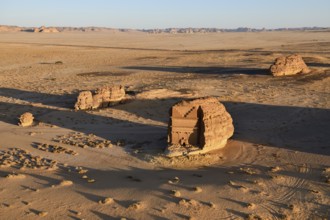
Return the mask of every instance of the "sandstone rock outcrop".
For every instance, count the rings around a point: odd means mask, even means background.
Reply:
[[[75,107],[76,110],[85,110],[92,109],[93,103],[93,96],[91,91],[84,91],[80,92],[77,98],[77,100],[74,107]]]
[[[76,110],[85,110],[103,108],[108,107],[121,101],[125,96],[125,92],[124,87],[120,86],[108,86],[97,89],[94,94],[90,91],[84,91],[79,93],[75,107]]]
[[[19,117],[19,125],[23,127],[25,127],[33,125],[33,123],[34,117],[32,113],[28,112],[27,112],[23,114]]]
[[[93,109],[102,108],[104,108],[110,106],[119,102],[125,97],[125,91],[123,87],[121,86],[113,86],[111,87],[108,86],[104,87],[97,89],[94,96],[93,97]]]
[[[48,28],[43,26],[39,28],[35,28],[34,27],[33,32],[38,33],[56,33],[60,32],[56,29],[57,28],[51,27]]]
[[[300,55],[295,54],[293,55],[280,57],[276,59],[274,64],[270,66],[270,72],[271,72],[273,76],[280,76],[293,75],[301,73],[307,73],[311,71],[309,69]]]
[[[189,101],[183,101],[176,104],[170,109],[170,119],[168,129],[168,147],[165,153],[169,156],[175,156],[197,154],[204,153],[216,149],[223,148],[226,144],[228,139],[233,135],[234,129],[232,119],[230,115],[226,110],[223,104],[222,104],[215,98],[210,97],[206,98],[202,98]]]

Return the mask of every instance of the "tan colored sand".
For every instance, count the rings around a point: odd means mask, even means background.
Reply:
[[[132,32],[128,33],[66,33],[46,34],[24,33],[0,33],[0,162],[6,164],[0,167],[0,214],[5,219],[67,219],[243,219],[249,218],[276,219],[316,219],[329,218],[330,119],[330,32],[320,32],[227,33],[183,35],[151,35]],[[173,104],[185,98],[195,98],[215,95],[233,117],[235,132],[225,148],[208,154],[169,159],[161,156],[167,141],[168,110]],[[79,91],[99,88],[110,84],[124,85],[128,98],[123,104],[99,110],[75,112],[73,108]],[[301,55],[313,74],[276,78],[269,74],[269,67],[277,57],[295,53]],[[30,127],[17,126],[17,117],[26,112],[32,112],[37,123]],[[51,146],[77,154],[51,153]],[[56,169],[42,169],[52,165],[46,161],[55,161]],[[9,157],[14,148],[21,149],[15,157]],[[19,169],[24,163],[28,164],[25,169]],[[39,143],[43,148],[34,147]],[[65,187],[58,187],[62,182]],[[61,65],[54,64],[61,61]]]

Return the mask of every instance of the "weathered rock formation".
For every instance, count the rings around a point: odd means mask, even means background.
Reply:
[[[94,96],[93,97],[93,109],[102,108],[104,108],[110,106],[119,102],[125,97],[125,91],[123,87],[121,86],[114,86],[110,87],[104,87],[97,89]]]
[[[280,76],[293,75],[301,73],[306,73],[310,72],[309,68],[307,66],[300,55],[294,54],[296,55],[292,55],[285,57],[285,56],[277,58],[274,64],[270,66],[270,71],[273,75],[274,76]]]
[[[97,89],[94,94],[90,91],[84,91],[79,93],[75,107],[76,110],[85,110],[103,108],[116,104],[122,100],[125,96],[125,91],[123,87],[121,86],[113,86],[111,87],[108,86]]]
[[[170,119],[168,129],[168,147],[165,153],[169,156],[175,156],[204,153],[216,149],[223,148],[226,144],[228,139],[233,135],[234,129],[231,116],[226,110],[224,106],[215,98],[210,97],[208,98],[202,98],[189,101],[183,101],[176,104],[170,109]]]
[[[60,32],[56,29],[57,28],[51,27],[48,28],[43,26],[39,28],[35,28],[34,27],[33,32],[38,33],[56,33]]]
[[[93,96],[91,91],[84,91],[80,92],[77,98],[77,100],[74,107],[75,107],[76,110],[85,110],[92,109],[93,103]]]
[[[23,114],[19,117],[19,125],[23,127],[25,127],[33,125],[33,123],[34,117],[32,113],[28,112],[27,112]]]

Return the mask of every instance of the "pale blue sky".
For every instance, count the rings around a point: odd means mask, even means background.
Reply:
[[[249,27],[261,28],[296,27],[315,26],[330,27],[330,0],[278,0],[274,1],[270,0],[0,0],[0,24],[24,26],[98,26],[120,28],[156,28],[179,27],[207,27],[226,28]]]

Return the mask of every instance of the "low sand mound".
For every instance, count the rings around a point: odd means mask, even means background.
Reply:
[[[295,75],[301,73],[309,73],[311,69],[309,69],[300,55],[295,54],[295,55],[286,56],[280,57],[276,59],[274,64],[270,66],[270,72],[271,72],[273,76],[278,76]]]
[[[171,118],[169,124],[169,132],[168,137],[169,145],[166,152],[168,156],[178,156],[188,154],[195,154],[204,153],[213,150],[223,148],[226,144],[228,139],[233,135],[234,129],[232,119],[230,115],[222,104],[215,98],[201,98],[189,101],[183,101],[176,104],[170,109]]]

